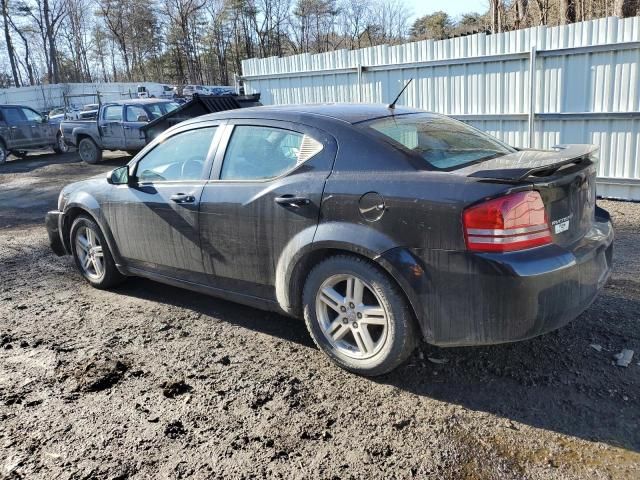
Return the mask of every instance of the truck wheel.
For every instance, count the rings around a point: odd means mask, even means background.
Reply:
[[[56,143],[53,147],[54,152],[57,154],[62,154],[67,152],[68,151],[68,147],[64,141],[63,137],[62,137],[61,133],[58,133],[56,137]]]
[[[2,141],[0,141],[0,165],[4,164],[7,160],[8,154],[8,152],[5,147]]]
[[[78,151],[81,159],[85,162],[89,164],[96,164],[100,162],[102,158],[102,152],[91,138],[85,137],[78,143]]]
[[[377,267],[366,260],[352,256],[340,255],[326,259],[313,268],[305,283],[303,295],[304,315],[307,327],[315,343],[334,362],[343,368],[357,374],[369,376],[380,375],[391,371],[407,359],[414,349],[418,340],[414,319],[407,301],[395,282]]]

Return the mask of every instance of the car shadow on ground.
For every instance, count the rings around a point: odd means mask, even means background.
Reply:
[[[395,371],[371,381],[392,385],[407,392],[458,405],[471,410],[482,411],[513,421],[591,441],[598,441],[640,452],[640,435],[636,423],[639,411],[636,403],[640,389],[640,380],[629,369],[611,366],[611,353],[594,351],[589,345],[602,327],[598,310],[605,309],[612,299],[605,293],[593,307],[572,323],[558,331],[530,340],[517,343],[480,347],[440,348],[422,344],[411,359]],[[315,348],[303,321],[239,305],[231,302],[138,278],[132,278],[117,289],[118,293],[189,309],[250,330],[273,336],[311,348]],[[640,312],[640,302],[633,300],[621,300],[628,303],[622,310],[629,312]],[[611,385],[625,385],[626,390],[611,391]],[[447,363],[432,363],[431,359],[443,361]],[[620,305],[620,298],[615,298],[615,304]]]
[[[50,152],[41,152],[29,153],[26,157],[20,158],[11,155],[6,163],[0,166],[0,175],[20,173],[28,173],[46,166],[73,163],[81,163],[82,161],[74,150],[63,154],[57,154]],[[94,166],[97,167],[104,166],[105,170],[126,164],[132,157],[123,153],[123,155],[116,158],[107,158]]]
[[[128,279],[125,283],[117,288],[118,293],[151,301],[166,303],[220,319],[225,322],[254,331],[277,337],[310,348],[316,348],[307,331],[303,321],[282,315],[245,306],[222,299],[191,291],[158,283],[147,279],[133,277]]]

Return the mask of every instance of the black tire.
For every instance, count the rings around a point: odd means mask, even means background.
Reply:
[[[126,278],[118,271],[104,236],[101,230],[95,221],[88,216],[80,215],[73,222],[70,232],[70,243],[73,257],[79,271],[86,281],[94,287],[100,289],[106,289],[114,286],[122,282]],[[86,233],[86,229],[90,229],[95,235],[98,241],[96,245],[102,247],[102,266],[100,275],[92,275],[88,269],[83,266],[83,253],[78,250],[77,240],[78,236]],[[98,273],[97,269],[93,267],[94,273]]]
[[[80,140],[78,147],[78,152],[81,158],[85,163],[92,164],[96,164],[100,162],[102,158],[102,152],[95,142],[89,137],[85,137]]]
[[[0,139],[0,165],[6,163],[9,153],[6,148],[3,142]]]
[[[67,152],[68,151],[68,147],[67,146],[64,142],[62,135],[59,131],[56,136],[56,143],[53,147],[54,152],[57,154],[62,154]]]
[[[412,311],[404,295],[394,280],[378,267],[365,259],[349,255],[337,255],[324,260],[313,268],[306,280],[303,293],[304,318],[308,329],[315,343],[334,363],[347,370],[360,375],[371,376],[381,375],[395,369],[409,357],[417,345],[417,329]],[[386,320],[386,335],[377,350],[372,350],[372,355],[368,358],[354,358],[332,344],[323,331],[316,307],[316,297],[321,287],[325,282],[342,275],[355,277],[365,282],[369,295],[376,294],[378,303],[384,308]],[[338,313],[334,321],[347,314]],[[357,319],[354,328],[358,328],[357,321],[365,322]],[[354,340],[356,330],[352,330]],[[346,316],[343,323],[348,324]],[[358,325],[363,329],[363,323]]]

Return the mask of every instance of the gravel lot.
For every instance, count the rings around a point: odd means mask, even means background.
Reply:
[[[124,164],[129,158],[112,154],[99,166],[84,165],[73,153],[62,156],[42,154],[0,165],[0,477],[34,479],[249,478],[440,478],[573,479],[640,478],[640,257],[640,204],[600,201],[614,216],[617,234],[614,275],[602,295],[586,313],[565,328],[530,341],[493,347],[440,349],[424,344],[409,362],[393,373],[374,380],[353,376],[331,365],[310,339],[302,322],[141,279],[131,279],[113,292],[94,290],[84,283],[68,257],[58,258],[48,250],[43,214],[54,206],[62,185]],[[626,347],[637,352],[628,369],[612,365],[612,356]]]

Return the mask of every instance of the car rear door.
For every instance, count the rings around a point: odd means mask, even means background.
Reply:
[[[304,231],[312,238],[318,223],[323,190],[337,151],[336,140],[329,134],[311,127],[287,122],[259,120],[230,120],[219,147],[210,181],[205,184],[200,205],[200,227],[204,266],[211,286],[268,299],[275,298],[274,284],[276,267],[283,252],[294,237]]]
[[[131,169],[132,185],[114,185],[110,194],[106,214],[120,254],[129,267],[158,273],[169,277],[203,283],[204,271],[200,246],[198,219],[199,203],[203,186],[210,170],[219,130],[218,123],[202,122],[196,129],[191,125],[176,131],[143,155]]]

